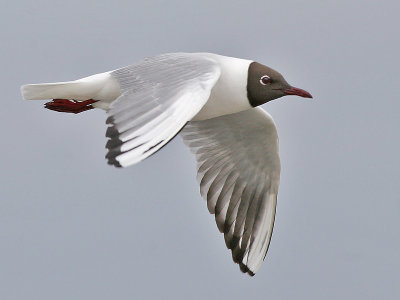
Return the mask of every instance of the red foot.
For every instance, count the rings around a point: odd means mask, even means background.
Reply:
[[[88,110],[95,108],[90,104],[92,104],[98,101],[99,100],[88,99],[90,100],[80,101],[73,100],[59,99],[53,99],[53,101],[45,103],[45,108],[56,111],[61,112],[73,113],[75,114]]]

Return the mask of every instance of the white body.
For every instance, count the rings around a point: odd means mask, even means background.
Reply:
[[[191,120],[202,120],[233,113],[252,108],[247,98],[247,85],[248,67],[252,61],[248,60],[224,56],[208,53],[197,53],[196,55],[207,57],[217,62],[221,69],[221,74],[218,80],[212,89],[208,101],[196,116]],[[112,71],[97,74],[73,81],[53,83],[24,85],[21,89],[24,99],[29,100],[61,99],[86,100],[91,99],[100,100],[92,106],[103,109],[108,109],[110,104],[121,95],[120,87],[117,81],[111,74]]]
[[[174,53],[156,56],[142,61],[135,65],[83,78],[75,81],[22,86],[21,90],[25,99],[51,99],[98,100],[93,106],[107,110],[107,159],[109,164],[119,167],[126,167],[137,163],[157,152],[180,132],[185,143],[195,155],[198,163],[198,176],[201,194],[206,200],[210,213],[214,214],[218,228],[223,233],[227,247],[231,249],[233,258],[243,272],[253,275],[258,271],[268,249],[273,227],[279,182],[280,166],[278,151],[278,137],[273,119],[260,108],[252,108],[247,97],[248,72],[251,61],[205,53]]]

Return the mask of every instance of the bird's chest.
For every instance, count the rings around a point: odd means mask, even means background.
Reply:
[[[196,116],[191,120],[203,120],[212,118],[245,110],[252,108],[247,97],[247,73],[239,74],[236,72],[229,72],[226,69],[221,75],[219,79],[211,91],[210,96],[207,102]]]

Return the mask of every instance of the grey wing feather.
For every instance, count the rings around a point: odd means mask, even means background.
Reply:
[[[109,139],[106,145],[108,152],[106,156],[109,163],[119,167],[129,166],[142,160],[156,152],[173,138],[182,128],[186,123],[194,117],[208,100],[211,90],[220,75],[220,67],[215,61],[199,54],[183,53],[173,53],[161,55],[146,59],[138,64],[115,70],[110,74],[118,81],[121,91],[121,96],[114,101],[107,112],[108,116],[106,123],[110,125],[107,130],[106,135]]]
[[[280,172],[280,163],[278,151],[278,137],[275,125],[270,115],[260,108],[256,108],[245,111],[202,121],[189,122],[181,132],[184,142],[196,156],[198,164],[198,176],[201,194],[207,201],[207,205],[210,213],[214,214],[218,228],[224,235],[227,247],[232,250],[233,260],[240,265],[242,271],[254,275],[260,267],[265,256],[269,245],[274,222]]]

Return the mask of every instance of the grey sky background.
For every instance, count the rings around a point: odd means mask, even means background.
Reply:
[[[2,107],[0,111],[1,145],[0,200],[0,300],[47,299],[329,299],[400,299],[400,218],[399,173],[400,134],[399,64],[400,42],[399,1],[115,1],[33,1],[21,0],[0,3],[0,74]],[[199,193],[195,173],[195,161],[179,137],[153,157],[135,166],[122,170],[107,166],[105,159],[105,112],[98,110],[75,115],[57,113],[43,109],[43,101],[22,101],[19,91],[20,84],[70,80],[132,64],[146,56],[175,51],[199,52],[203,51],[256,60],[280,71],[290,83],[311,92],[315,100],[285,97],[263,106],[274,117],[279,131],[282,166],[281,182],[274,233],[267,257],[257,276],[250,278],[239,271]]]

